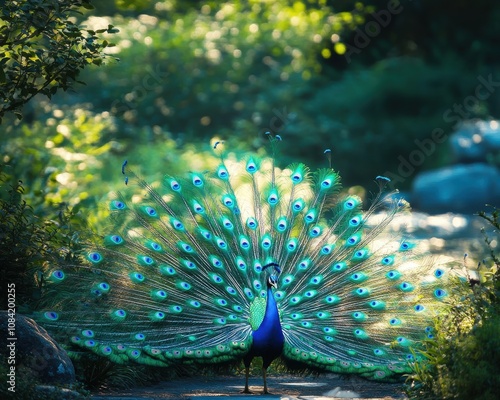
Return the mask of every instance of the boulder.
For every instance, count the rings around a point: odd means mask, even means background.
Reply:
[[[451,149],[456,163],[464,163],[485,162],[500,154],[500,122],[495,120],[488,121],[469,121],[462,124],[456,132],[451,135],[450,140]]]
[[[30,372],[34,380],[48,384],[69,384],[75,382],[75,371],[72,363],[65,350],[60,347],[49,335],[46,330],[38,325],[35,321],[20,314],[15,314],[15,326],[12,321],[7,311],[0,311],[0,336],[8,342],[0,348],[0,355],[7,360],[14,357],[16,361],[5,365],[14,366],[17,371],[21,370]],[[8,339],[15,338],[15,340]]]
[[[459,164],[421,173],[413,180],[412,197],[412,208],[431,214],[437,214],[450,212],[457,213],[472,214],[485,209],[487,205],[500,207],[500,171],[492,165],[480,163],[472,164]]]

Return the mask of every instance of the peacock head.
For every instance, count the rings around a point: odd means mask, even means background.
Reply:
[[[278,276],[274,275],[270,275],[268,278],[267,282],[267,286],[268,288],[272,288],[277,289]]]
[[[268,289],[273,288],[277,289],[277,285],[280,273],[281,273],[281,269],[278,264],[274,263],[269,263],[262,268],[262,272],[263,271],[270,267],[274,267],[274,273],[270,275],[269,276],[267,280],[267,285]]]

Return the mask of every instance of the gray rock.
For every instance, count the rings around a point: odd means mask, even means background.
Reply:
[[[75,373],[73,365],[65,350],[60,347],[49,335],[46,330],[38,325],[35,321],[20,314],[15,313],[15,326],[7,311],[0,311],[0,335],[7,343],[0,348],[0,355],[7,360],[11,357],[15,357],[15,361],[8,366],[15,366],[16,372],[21,369],[30,371],[34,379],[42,383],[51,384],[60,383],[67,384],[75,382]]]
[[[485,209],[487,205],[500,207],[500,171],[495,167],[481,163],[461,164],[421,173],[414,179],[412,193],[412,207],[418,210],[432,214],[437,214],[451,212],[457,213],[472,214]]]
[[[463,123],[460,127],[450,138],[450,145],[456,162],[460,163],[483,162],[487,161],[491,158],[500,154],[500,122],[495,120],[489,121],[470,121]]]
[[[41,385],[36,386],[36,394],[42,398],[46,398],[50,399],[52,398],[56,398],[60,400],[83,400],[87,397],[77,391],[66,388],[56,387],[58,386]]]

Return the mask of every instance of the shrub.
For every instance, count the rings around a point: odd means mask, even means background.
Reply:
[[[414,364],[414,372],[408,379],[407,393],[411,399],[433,400],[442,399],[464,399],[493,400],[498,398],[498,389],[500,385],[500,376],[497,369],[500,364],[500,260],[494,249],[493,239],[485,237],[486,243],[490,246],[491,256],[490,266],[486,267],[480,264],[480,279],[456,280],[457,289],[452,295],[449,311],[440,315],[436,321],[436,337],[426,342],[423,353],[425,360]],[[480,213],[496,230],[497,234],[500,227],[499,211],[495,209],[491,215]]]
[[[44,280],[44,273],[59,263],[73,259],[78,249],[78,237],[73,229],[72,223],[77,221],[70,210],[63,208],[59,209],[58,219],[46,219],[40,218],[35,215],[32,207],[23,199],[24,187],[20,181],[12,185],[6,185],[6,175],[0,171],[0,261],[2,282],[14,283],[16,290],[16,305],[20,313],[27,313],[31,311],[41,294],[41,290]],[[2,309],[7,309],[7,298],[2,297]]]
[[[5,112],[13,112],[22,119],[22,106],[39,93],[51,98],[59,89],[67,90],[72,87],[77,80],[80,70],[91,64],[101,65],[106,57],[103,50],[111,44],[99,37],[103,32],[112,33],[116,31],[111,24],[96,31],[81,29],[76,22],[75,15],[81,14],[81,8],[93,9],[89,0],[59,0],[55,8],[53,0],[21,1],[3,1],[0,16],[0,105],[0,124]]]

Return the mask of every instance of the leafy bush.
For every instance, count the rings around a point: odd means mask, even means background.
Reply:
[[[73,259],[78,248],[78,241],[72,224],[76,221],[73,213],[64,208],[59,209],[58,219],[43,219],[36,216],[31,208],[23,198],[24,189],[21,182],[6,187],[6,176],[0,172],[0,259],[2,282],[14,283],[16,290],[16,304],[22,314],[30,312],[39,298],[44,279],[44,272],[49,270],[59,263]],[[7,297],[2,297],[2,308],[7,309]]]
[[[87,352],[71,352],[70,350],[69,355],[71,356],[77,378],[88,390],[108,389],[128,389],[141,386],[149,385],[159,382],[159,369],[140,365],[125,365],[113,363],[109,359]]]
[[[3,1],[0,17],[0,124],[5,112],[13,112],[22,119],[22,106],[39,93],[51,98],[59,89],[68,90],[76,82],[81,69],[91,64],[101,65],[106,57],[103,50],[111,44],[97,36],[103,33],[112,33],[116,31],[111,24],[99,30],[84,30],[79,27],[74,16],[80,14],[82,8],[93,9],[89,0],[58,0],[56,7],[53,0],[25,1]]]
[[[407,393],[411,399],[435,400],[442,399],[464,399],[493,400],[498,398],[498,389],[500,385],[500,376],[497,369],[500,364],[500,259],[495,252],[493,239],[486,237],[486,242],[490,246],[492,265],[488,268],[480,264],[480,280],[456,281],[457,290],[452,296],[448,313],[441,313],[436,322],[436,337],[426,342],[423,353],[426,361],[414,363],[414,373],[409,378]],[[492,224],[498,234],[500,226],[499,210],[494,210],[492,214],[481,213],[480,215]]]

